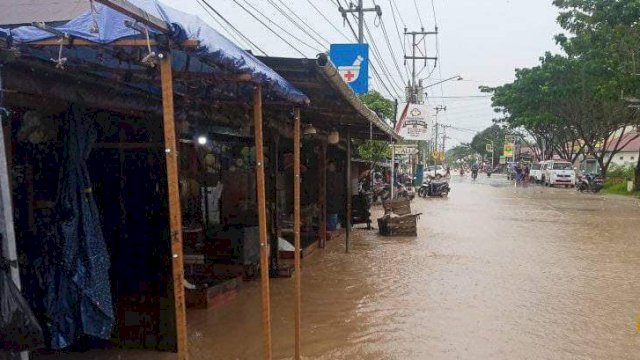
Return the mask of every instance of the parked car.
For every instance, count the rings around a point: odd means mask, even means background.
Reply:
[[[554,160],[546,162],[543,169],[544,175],[544,182],[545,186],[565,185],[565,187],[571,186],[575,186],[576,182],[576,173],[572,163],[567,161],[559,161]]]
[[[428,167],[424,170],[424,178],[432,178],[439,179],[446,176],[447,172],[445,168],[441,165],[437,165],[433,166],[434,165],[430,166],[426,166]]]
[[[535,162],[531,164],[530,171],[530,181],[533,182],[538,183],[542,183],[543,179],[543,172],[542,168],[544,164],[544,162]]]

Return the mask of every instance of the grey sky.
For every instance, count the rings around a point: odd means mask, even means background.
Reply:
[[[478,90],[479,84],[496,85],[513,80],[514,68],[534,66],[546,50],[558,51],[551,37],[561,31],[555,21],[557,9],[551,5],[551,0],[434,0],[439,29],[440,67],[434,71],[429,82],[459,74],[465,77],[464,81],[449,82],[429,89],[429,95],[434,97],[428,101],[432,107],[443,103],[449,110],[441,114],[438,121],[458,127],[480,130],[491,124],[494,115],[488,98],[443,99],[435,97],[442,96],[469,96],[482,95]],[[286,44],[243,10],[235,1],[247,7],[245,0],[207,0],[211,5],[270,56],[301,57],[300,52],[309,57],[314,57],[318,52],[327,50],[327,43],[314,34],[321,44],[316,43],[290,22],[269,3],[275,3],[286,11],[283,2],[328,42],[345,43],[345,38],[340,34],[312,8],[307,0],[247,0],[270,20],[264,20],[272,28],[271,20],[284,28],[275,30],[293,44],[295,49]],[[434,18],[430,0],[416,0],[418,12],[413,0],[395,0],[401,17],[397,19],[400,28],[406,25],[410,31],[420,29],[419,13],[426,30],[434,30]],[[244,42],[223,23],[214,21],[203,9],[198,0],[163,0],[178,9],[199,15],[245,48],[250,48],[257,53],[261,53]],[[403,84],[386,45],[381,27],[376,26],[373,12],[365,15],[375,42],[389,72],[400,88]],[[394,21],[389,0],[375,0],[382,8],[384,22],[401,72],[406,75],[402,58],[402,48]],[[335,4],[337,0],[309,0],[339,29],[352,40],[351,31],[343,22]],[[470,141],[474,133],[449,130],[450,139],[448,146]],[[429,37],[430,44],[427,48],[431,56],[435,53],[435,38]],[[307,43],[302,44],[285,34],[284,29]],[[372,79],[372,87],[386,93],[378,82]],[[434,65],[430,64],[422,73],[421,77],[426,76]],[[373,6],[374,0],[365,0],[365,6]],[[400,94],[400,89],[396,87],[392,92]]]

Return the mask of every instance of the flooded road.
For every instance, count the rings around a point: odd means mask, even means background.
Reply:
[[[640,359],[640,336],[636,323],[640,310],[640,201],[578,192],[570,189],[549,189],[541,187],[515,188],[501,178],[488,179],[482,175],[477,182],[454,178],[449,199],[415,199],[412,204],[414,211],[422,213],[417,238],[381,238],[374,231],[356,230],[351,254],[344,254],[344,240],[332,240],[325,251],[319,250],[303,262],[303,355],[309,359]],[[261,359],[260,295],[258,282],[243,284],[236,301],[217,310],[188,311],[190,352],[193,359]],[[293,351],[292,279],[273,279],[272,286],[273,342],[275,359],[291,358]]]

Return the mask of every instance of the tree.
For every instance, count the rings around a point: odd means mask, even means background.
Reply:
[[[391,157],[391,151],[388,142],[383,140],[354,140],[353,144],[355,152],[363,160],[371,161],[373,167]],[[388,121],[395,116],[395,103],[392,101],[382,96],[379,92],[373,90],[360,96],[360,98],[366,106],[377,114],[381,118]]]
[[[447,151],[447,158],[449,166],[458,164],[461,161],[467,163],[467,165],[472,165],[468,163],[468,159],[471,159],[477,153],[471,148],[470,144],[466,143],[468,144],[463,144],[456,146],[452,148]]]
[[[497,165],[497,161],[503,153],[505,135],[507,134],[506,130],[498,124],[494,124],[475,135],[472,140],[470,146],[475,152],[482,155],[483,159],[486,158],[491,157],[491,154],[486,151],[486,145],[493,141],[493,157]]]
[[[620,94],[627,97],[632,96],[637,98],[640,91],[640,80],[637,76],[638,72],[636,60],[640,52],[640,2],[633,0],[610,1],[606,0],[554,0],[554,4],[562,10],[558,19],[559,24],[567,31],[571,33],[571,38],[563,34],[558,35],[556,39],[570,56],[576,56],[598,62],[604,67],[613,71],[616,75],[609,79],[611,83],[615,83]],[[636,188],[640,190],[640,153],[636,169]]]
[[[360,98],[366,106],[377,114],[381,118],[385,120],[389,121],[393,123],[395,120],[395,102],[382,96],[378,91],[372,90],[362,95],[361,94]]]

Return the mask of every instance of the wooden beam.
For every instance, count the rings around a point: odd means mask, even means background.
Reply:
[[[260,85],[256,85],[254,89],[253,99],[256,158],[256,178],[257,198],[259,229],[260,255],[261,290],[262,300],[263,353],[264,360],[272,360],[271,335],[270,292],[269,265],[269,246],[267,238],[265,179],[264,172],[263,126],[262,111],[262,90]]]
[[[319,223],[320,241],[319,239],[320,245],[319,243],[320,248],[324,248],[326,245],[326,239],[327,233],[326,229],[327,213],[326,205],[327,203],[326,199],[327,167],[327,160],[326,156],[327,148],[327,142],[322,139],[321,146],[319,164],[320,177],[319,180],[319,202],[318,200],[320,214]]]
[[[125,0],[96,0],[96,2],[100,3],[134,19],[135,20],[142,23],[163,33],[167,33],[171,32],[171,27],[167,22],[150,14],[138,7]]]
[[[146,47],[149,45],[157,47],[158,43],[155,39],[150,39],[149,44],[146,39],[126,39],[118,40],[108,43],[99,43],[77,38],[67,38],[63,39],[57,38],[52,38],[26,43],[26,45],[33,46],[60,46],[61,42],[65,46],[80,46],[99,47],[104,46],[127,47]],[[199,46],[199,41],[194,39],[189,39],[180,44],[181,46],[187,48],[194,48]]]
[[[173,87],[171,61],[171,56],[168,52],[160,62],[162,96],[164,137],[166,160],[168,195],[172,266],[174,302],[176,317],[177,343],[178,360],[188,360],[186,316],[184,285],[184,272],[182,230],[181,205],[179,189],[179,182],[175,123],[173,97]]]
[[[302,277],[300,259],[301,253],[300,230],[300,185],[301,180],[300,175],[300,154],[301,150],[300,117],[300,108],[294,108],[294,133],[293,146],[294,162],[293,166],[294,180],[294,255],[295,282],[294,280],[294,296],[295,346],[295,360],[300,360],[301,356],[301,275]]]
[[[349,126],[347,129],[346,144],[347,142],[346,161],[346,183],[347,187],[346,192],[346,230],[345,243],[346,251],[348,254],[350,247],[351,233],[352,211],[352,197],[351,174],[352,143],[351,140],[351,129]]]
[[[251,82],[252,80],[251,74],[224,75],[210,73],[200,72],[193,72],[185,71],[183,72],[177,72],[173,78],[183,80],[210,80],[224,82]]]

